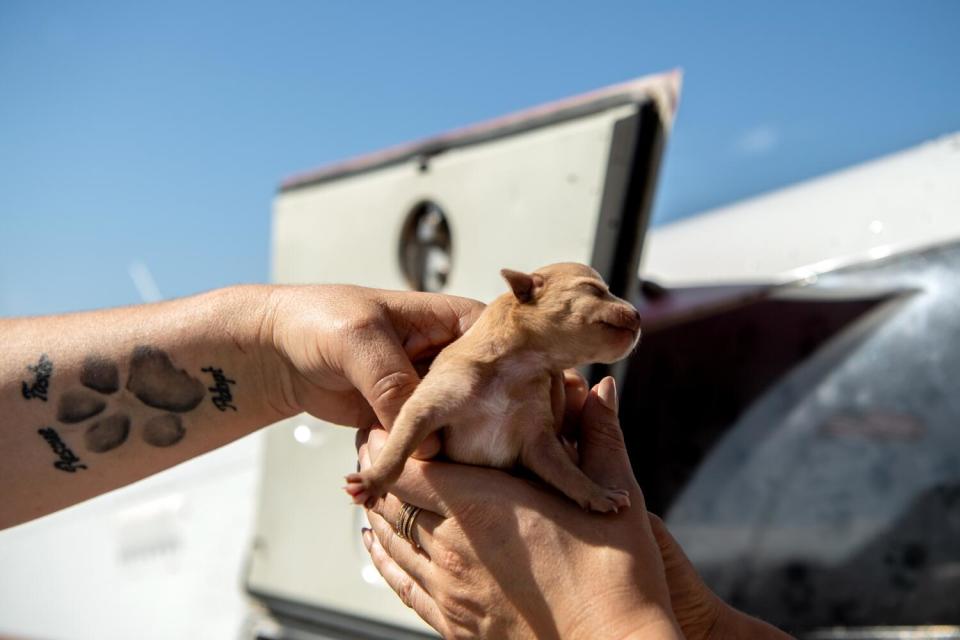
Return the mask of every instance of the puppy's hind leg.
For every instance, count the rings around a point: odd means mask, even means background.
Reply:
[[[602,487],[591,480],[574,464],[563,448],[553,429],[539,431],[525,441],[521,453],[521,462],[545,481],[561,491],[584,508],[600,512],[616,511],[630,506],[629,493],[624,489]]]

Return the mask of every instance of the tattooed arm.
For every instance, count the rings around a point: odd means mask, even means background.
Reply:
[[[344,286],[283,287],[243,286],[157,304],[49,317],[0,320],[0,496],[0,528],[15,525],[127,484],[211,450],[276,421],[303,411],[335,423],[366,427],[378,422],[389,427],[419,379],[412,362],[431,356],[462,333],[478,315],[482,305],[469,300],[433,294],[391,292]],[[428,456],[438,448],[433,441],[420,452]]]

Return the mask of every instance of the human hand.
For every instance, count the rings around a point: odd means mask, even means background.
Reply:
[[[769,624],[735,609],[714,594],[703,581],[681,547],[658,516],[648,513],[651,528],[660,551],[669,590],[672,612],[687,640],[721,640],[731,638],[749,638],[782,640],[790,636]],[[588,391],[585,379],[574,370],[565,371],[564,384],[566,398],[563,432],[567,440],[574,442],[582,439],[581,424],[585,425],[587,438],[591,433],[589,422],[581,419]],[[570,447],[569,452],[575,461],[578,456],[577,450]]]
[[[616,391],[611,377],[592,389],[583,407],[578,455],[584,473],[602,485],[628,487],[633,507],[618,514],[587,513],[565,497],[538,483],[514,477],[500,470],[438,462],[410,461],[389,495],[377,501],[368,513],[373,531],[364,531],[364,541],[378,570],[402,599],[445,637],[624,638],[634,636],[675,638],[681,635],[672,616],[663,566],[644,506],[643,497],[631,471],[616,414]],[[403,502],[422,508],[411,532],[419,551],[393,531]],[[360,450],[361,469],[369,465],[386,439],[383,431],[373,431]]]
[[[305,411],[328,422],[365,428],[378,424],[390,429],[400,409],[419,383],[418,365],[424,365],[445,346],[462,335],[483,311],[483,305],[475,300],[439,294],[391,291],[339,285],[280,287],[273,290],[263,323],[263,338],[281,358],[276,394],[288,415]],[[436,453],[440,444],[435,436],[418,448],[418,455],[429,456]]]
[[[661,553],[670,593],[672,610],[687,640],[723,640],[737,638],[748,638],[776,640],[790,639],[789,635],[769,624],[735,609],[716,596],[705,584],[680,546],[659,517],[649,513],[650,523]]]

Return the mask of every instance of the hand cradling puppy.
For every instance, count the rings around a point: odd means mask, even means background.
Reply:
[[[599,486],[580,471],[567,454],[558,435],[562,416],[556,414],[556,381],[561,379],[563,370],[594,362],[612,363],[630,354],[640,337],[640,315],[627,301],[612,295],[599,274],[588,266],[575,263],[552,264],[529,274],[505,269],[500,271],[512,290],[493,301],[467,332],[438,355],[415,392],[404,405],[375,463],[364,471],[347,475],[346,490],[359,505],[385,494],[400,475],[407,459],[428,434],[441,429],[445,455],[457,462],[503,468],[522,465],[587,509],[604,512],[630,506],[626,489]]]

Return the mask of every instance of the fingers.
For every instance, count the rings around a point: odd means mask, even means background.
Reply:
[[[563,372],[563,384],[565,399],[562,435],[571,440],[575,440],[576,434],[579,428],[580,416],[589,391],[586,379],[576,369],[568,369]]]
[[[356,432],[355,439],[355,447],[359,453],[360,448],[366,444],[368,440],[371,430],[370,428],[358,428]],[[359,469],[359,459],[358,461],[358,471]]]
[[[482,302],[470,298],[466,298],[458,296],[444,295],[444,304],[448,305],[459,317],[458,327],[458,336],[466,332],[479,317],[487,306]]]
[[[581,411],[589,391],[587,382],[585,378],[580,372],[575,369],[568,369],[563,371],[565,389],[567,397],[567,410],[579,413]]]
[[[403,568],[406,573],[423,585],[428,577],[431,569],[430,561],[425,555],[418,552],[410,542],[399,537],[394,530],[392,524],[387,522],[383,517],[373,511],[367,512],[369,522],[377,538],[392,559]]]
[[[356,356],[345,363],[345,372],[348,379],[361,393],[370,405],[381,423],[389,430],[392,426],[403,404],[416,388],[420,380],[407,355],[390,327],[382,326],[369,331],[365,328],[360,330],[361,335],[355,337],[358,344]]]
[[[614,378],[607,376],[589,392],[582,412],[579,450],[582,470],[595,482],[603,486],[636,487],[635,481],[618,419],[618,404],[617,393]]]
[[[465,333],[483,311],[484,305],[476,300],[443,294],[416,292],[383,292],[392,324],[396,329],[403,345],[411,360],[417,360],[436,352]]]
[[[717,623],[727,607],[705,584],[681,548],[660,518],[653,514],[648,514],[649,523],[660,552],[671,600],[671,606],[684,632],[687,637],[706,637],[708,630],[718,628]]]
[[[351,336],[356,345],[355,354],[344,363],[344,372],[347,378],[360,392],[373,410],[381,424],[389,430],[393,425],[401,408],[419,384],[420,379],[394,330],[387,322],[371,324],[357,328]],[[422,458],[432,457],[439,452],[440,442],[436,434],[432,434],[420,444],[415,454]]]
[[[432,627],[445,637],[449,637],[447,626],[438,606],[422,586],[415,581],[390,555],[374,533],[370,530],[364,530],[362,536],[364,544],[370,554],[372,562],[387,583],[407,606],[411,608]]]
[[[400,539],[404,543],[415,548],[419,547],[428,558],[432,556],[434,548],[434,531],[444,520],[441,516],[421,507],[421,510],[415,516],[411,530],[412,542]],[[395,527],[400,519],[403,502],[394,496],[389,494],[375,501],[370,510]]]
[[[648,513],[648,518],[651,529],[660,551],[668,581],[671,587],[682,584],[688,586],[706,589],[682,548],[669,531],[662,519],[652,513]]]

